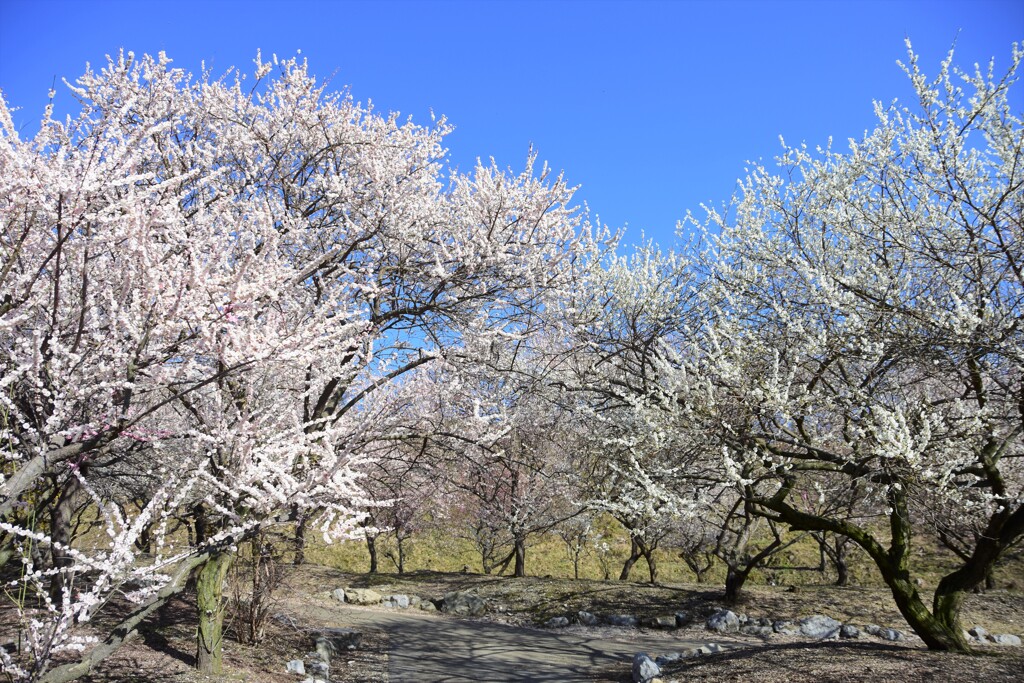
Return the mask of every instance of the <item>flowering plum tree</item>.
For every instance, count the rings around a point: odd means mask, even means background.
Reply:
[[[755,166],[730,214],[711,212],[708,227],[713,236],[709,305],[716,316],[702,343],[684,348],[664,372],[694,428],[719,439],[725,471],[757,514],[795,529],[848,536],[872,558],[911,627],[932,649],[967,650],[957,616],[965,593],[981,582],[1004,551],[1024,535],[1024,329],[1024,275],[1021,258],[1024,194],[1024,129],[1008,98],[1023,53],[1014,45],[1011,68],[1001,78],[990,68],[966,73],[953,68],[951,52],[934,81],[925,78],[912,51],[905,68],[919,100],[914,107],[876,106],[879,126],[843,153],[789,146],[779,160],[782,176]],[[913,579],[912,545],[916,529],[940,522],[932,512],[944,506],[979,533],[962,539],[957,566],[940,581],[928,606]],[[820,504],[855,486],[862,506],[882,511],[886,530],[849,515],[849,507]]]
[[[572,189],[529,161],[521,175],[480,164],[471,175],[446,173],[441,142],[449,127],[442,121],[425,129],[331,93],[296,60],[256,62],[254,83],[241,76],[195,79],[170,66],[170,60],[121,54],[98,73],[90,70],[71,87],[83,111],[61,123],[46,115],[35,139],[21,140],[5,104],[0,107],[0,438],[4,463],[0,511],[8,549],[27,561],[26,588],[52,575],[83,588],[46,604],[47,623],[26,607],[25,622],[51,650],[34,650],[17,662],[4,652],[3,667],[15,677],[66,680],[85,672],[129,635],[140,621],[196,571],[200,620],[197,662],[208,672],[219,669],[223,581],[236,543],[268,524],[309,516],[329,538],[349,536],[365,514],[357,467],[390,428],[400,392],[417,370],[465,347],[464,333],[501,329],[546,291],[557,290],[592,249],[583,216],[570,205]],[[135,519],[111,517],[110,548],[93,555],[75,550],[59,529],[34,526],[22,509],[44,499],[59,507],[73,486],[91,492],[98,510],[113,510],[139,493],[120,488],[113,472],[148,485],[152,500]],[[81,661],[46,672],[53,644],[68,643],[75,626],[129,580],[140,609]],[[155,559],[142,560],[132,548],[137,537],[172,517],[188,516],[196,534],[193,548],[162,535]],[[63,560],[51,569],[32,566],[26,541],[53,547]]]

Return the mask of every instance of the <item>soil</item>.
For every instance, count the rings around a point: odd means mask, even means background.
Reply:
[[[323,566],[309,565],[287,569],[284,583],[277,591],[263,641],[258,646],[242,645],[234,637],[235,625],[229,622],[224,646],[225,675],[205,676],[193,671],[195,622],[190,596],[183,594],[142,625],[139,637],[129,642],[84,681],[95,683],[200,683],[238,681],[294,683],[302,679],[284,672],[284,664],[312,650],[308,628],[345,625],[328,622],[328,610],[303,609],[311,604],[326,605],[337,587],[372,587],[382,593],[401,593],[439,601],[447,591],[470,590],[487,600],[490,612],[480,619],[514,625],[540,625],[552,616],[574,616],[580,609],[599,614],[628,614],[643,618],[685,611],[695,615],[698,625],[677,632],[680,638],[704,641],[713,640],[698,624],[722,603],[720,587],[709,585],[652,585],[640,583],[539,578],[514,578],[418,571],[403,576],[348,574]],[[905,641],[888,644],[870,637],[856,641],[811,643],[796,637],[774,636],[767,640],[751,636],[736,636],[739,647],[723,653],[680,662],[663,670],[664,681],[785,681],[814,683],[893,680],[908,683],[931,681],[979,683],[1024,680],[1024,648],[988,647],[976,656],[929,652],[912,634]],[[782,587],[752,586],[733,610],[754,617],[795,619],[817,613],[858,625],[874,623],[909,632],[889,596],[881,589],[822,586]],[[1024,595],[1020,591],[1000,590],[969,596],[962,615],[965,626],[980,624],[993,633],[1024,634]],[[385,683],[388,679],[388,633],[366,628],[360,648],[332,666],[332,681],[346,683]],[[630,681],[628,663],[596,671],[594,681]]]

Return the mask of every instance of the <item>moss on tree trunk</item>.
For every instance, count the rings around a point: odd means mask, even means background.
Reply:
[[[196,667],[201,673],[218,674],[222,672],[223,654],[222,648],[224,615],[226,606],[224,595],[224,586],[227,574],[234,560],[234,554],[226,549],[215,553],[199,568],[196,582],[198,619]]]

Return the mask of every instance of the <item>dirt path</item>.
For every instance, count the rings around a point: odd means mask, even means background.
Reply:
[[[696,647],[705,643],[673,637],[669,634],[644,633],[623,629],[574,627],[556,630],[516,627],[485,621],[452,619],[444,616],[385,609],[364,609],[340,606],[336,610],[341,625],[386,631],[390,640],[388,670],[390,683],[510,683],[615,680],[601,677],[601,672],[618,663],[620,673],[638,650],[656,654]]]

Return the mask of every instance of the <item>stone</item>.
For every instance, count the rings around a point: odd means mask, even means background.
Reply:
[[[988,635],[988,631],[983,627],[976,625],[968,630],[968,634],[973,638],[979,641],[984,641]]]
[[[316,651],[322,660],[329,663],[332,658],[340,654],[357,648],[361,641],[362,633],[350,628],[326,628],[317,630],[311,633]]]
[[[878,637],[888,641],[899,641],[904,639],[904,634],[898,630],[890,628],[885,628],[879,630]]]
[[[721,610],[711,615],[707,620],[705,624],[706,629],[715,632],[724,633],[737,632],[739,628],[739,620],[737,615],[729,610]]]
[[[300,675],[305,675],[305,670],[304,661],[296,659],[291,661],[287,662],[286,667],[286,672],[288,673]]]
[[[612,615],[607,618],[608,623],[613,626],[628,627],[636,627],[638,624],[638,620],[635,616],[629,615]]]
[[[437,607],[433,602],[429,600],[423,600],[419,605],[419,609],[426,612],[437,612]]]
[[[382,600],[382,595],[373,589],[366,589],[350,588],[345,591],[346,601],[352,604],[361,605],[374,605],[379,604]]]
[[[346,592],[344,588],[338,588],[332,591],[332,597],[340,602],[346,602]]]
[[[303,679],[302,683],[329,683],[327,679],[323,678],[308,677]]]
[[[483,599],[476,595],[465,591],[456,591],[445,594],[442,607],[442,611],[459,615],[468,616],[480,616],[484,614],[486,610],[486,604]]]
[[[721,647],[715,643],[708,643],[701,646],[696,649],[696,655],[709,655],[718,653],[722,651]]]
[[[839,633],[840,638],[845,639],[856,639],[860,637],[860,630],[855,626],[849,624],[845,624],[841,626]]]
[[[319,652],[316,652],[307,654],[305,665],[306,672],[316,679],[329,679],[329,663],[323,659]]]
[[[827,616],[821,615],[814,615],[800,620],[800,633],[805,636],[816,639],[821,640],[837,637],[841,626],[840,622]]]
[[[864,631],[868,634],[874,636],[879,636],[883,628],[876,624],[869,624],[864,627]]]
[[[384,599],[383,604],[386,606],[395,608],[406,609],[410,606],[410,598],[406,595],[396,594],[398,595],[391,595]]]
[[[664,666],[664,665],[678,661],[684,658],[683,654],[678,652],[672,652],[655,658],[655,663],[660,667]]]
[[[1006,646],[1015,646],[1019,647],[1022,643],[1021,638],[1013,634],[1000,634],[996,635],[989,635],[989,640],[994,644]]]
[[[764,626],[760,625],[755,622],[749,622],[739,627],[739,632],[743,634],[766,638],[771,636],[775,633],[771,626]]]
[[[577,620],[579,624],[586,626],[596,626],[599,621],[595,614],[585,611],[580,611],[577,615]]]
[[[765,626],[772,627],[773,625],[773,620],[767,617],[761,617],[756,620],[757,625],[761,626]]]
[[[664,616],[657,616],[652,619],[652,626],[656,628],[673,629],[677,627],[676,619],[675,615],[670,615]]]
[[[409,606],[414,608],[419,607],[423,600],[418,596],[409,596]]]
[[[681,628],[689,625],[692,621],[692,615],[685,611],[675,612],[676,626]]]
[[[549,619],[545,622],[545,626],[549,628],[558,628],[565,627],[569,625],[569,618],[562,616],[557,616]]]
[[[636,683],[649,683],[661,673],[660,667],[645,653],[638,653],[633,657],[632,670],[632,680]]]
[[[800,631],[790,620],[776,620],[772,622],[772,628],[775,633],[785,635],[794,635]]]

